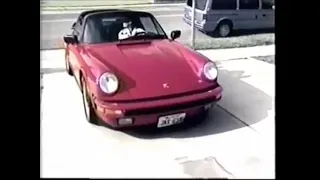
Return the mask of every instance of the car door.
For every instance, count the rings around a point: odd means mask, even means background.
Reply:
[[[263,26],[263,28],[274,28],[275,26],[274,21],[274,0],[261,0],[261,7],[262,7],[261,11],[261,15],[260,20],[261,18],[261,23]]]
[[[79,74],[80,68],[80,62],[79,62],[81,59],[80,52],[80,36],[83,28],[82,28],[83,26],[81,22],[81,19],[78,19],[74,26],[72,28],[72,35],[76,37],[79,43],[79,44],[70,44],[68,45],[69,51],[69,64],[73,71],[77,81],[80,83],[80,78]]]
[[[237,26],[238,24],[239,29],[254,29],[259,28],[261,27],[261,23],[259,20],[259,0],[239,0],[239,4],[238,19]]]
[[[200,24],[201,24],[201,22],[205,20],[206,14],[206,9],[208,2],[208,0],[196,0],[195,15],[195,23]],[[185,5],[184,15],[187,20],[191,21],[192,11],[192,0],[188,0],[186,6]]]

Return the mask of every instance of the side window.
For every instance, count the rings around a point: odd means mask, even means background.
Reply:
[[[191,7],[192,5],[192,0],[187,0],[187,5]]]
[[[214,10],[235,10],[237,6],[237,1],[235,0],[212,0],[212,2],[211,9]]]
[[[88,43],[92,42],[92,36],[90,36],[89,26],[88,28],[89,24],[87,24],[84,29],[83,40],[84,43]]]
[[[259,0],[239,0],[239,9],[259,9]]]
[[[80,35],[79,34],[75,28],[72,30],[72,35],[76,36]]]
[[[262,9],[273,9],[274,4],[274,0],[262,0]]]
[[[207,2],[207,0],[196,0],[196,8],[195,6],[196,9],[205,10]],[[188,0],[187,3],[188,6],[192,7],[192,0]]]
[[[74,35],[78,35],[79,24],[78,20],[73,27],[72,30],[72,34]]]
[[[79,20],[78,20],[75,25],[72,31],[72,35],[77,36],[77,37],[79,41],[79,37],[81,30],[82,26],[80,25]]]

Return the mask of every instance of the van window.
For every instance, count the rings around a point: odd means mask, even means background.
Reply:
[[[235,10],[237,6],[237,4],[236,0],[213,0],[212,2],[211,9],[214,10]]]
[[[259,9],[259,0],[240,0],[239,3],[239,8],[242,9]]]
[[[262,9],[273,9],[274,4],[274,0],[262,0]]]
[[[194,8],[201,10],[205,10],[206,6],[207,0],[195,0],[196,2],[196,7]],[[192,7],[192,1],[194,0],[187,0],[187,5],[191,7]]]

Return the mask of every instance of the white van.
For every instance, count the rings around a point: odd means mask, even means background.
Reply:
[[[244,29],[255,29],[274,28],[274,0],[196,0],[195,27],[201,31],[209,34],[213,33],[221,37],[225,37],[229,35],[233,30]],[[183,18],[186,23],[191,24],[192,8],[192,0],[187,0],[185,8],[184,18]]]

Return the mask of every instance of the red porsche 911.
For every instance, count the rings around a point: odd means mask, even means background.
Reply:
[[[222,88],[217,81],[218,71],[216,65],[207,58],[175,41],[181,35],[181,31],[172,31],[169,39],[164,30],[152,14],[145,12],[115,9],[106,9],[85,11],[80,14],[77,20],[72,26],[72,34],[64,36],[65,47],[65,63],[68,74],[74,76],[82,92],[85,114],[88,122],[95,124],[102,122],[116,129],[130,126],[153,125],[159,128],[181,123],[188,119],[194,119],[191,121],[199,121],[194,118],[189,118],[206,112],[221,98]]]

